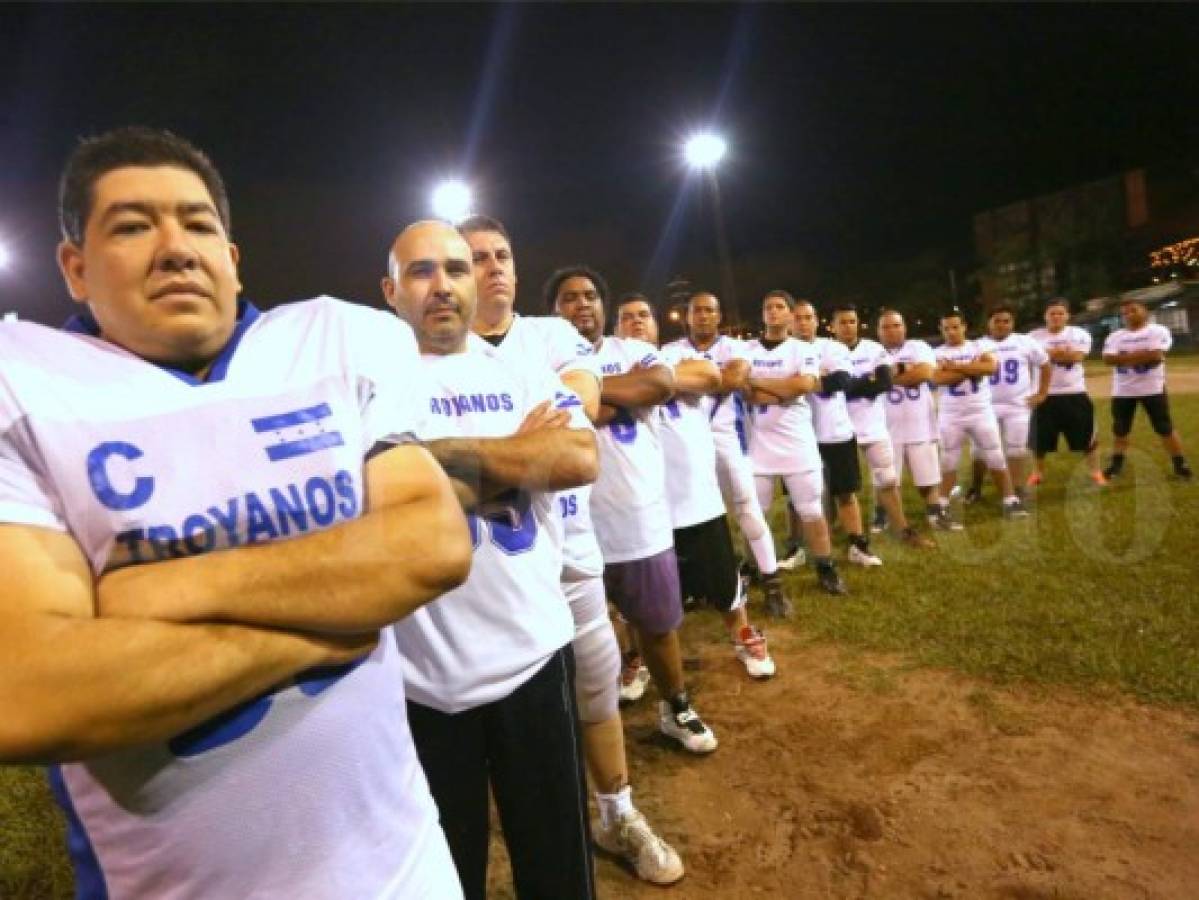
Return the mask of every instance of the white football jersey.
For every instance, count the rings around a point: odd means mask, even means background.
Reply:
[[[515,313],[510,328],[496,348],[500,358],[515,365],[546,367],[560,376],[573,371],[585,371],[599,378],[599,369],[591,346],[567,320],[557,317],[523,317]],[[564,568],[573,576],[602,574],[603,562],[592,524],[590,512],[591,485],[559,492],[555,504],[559,517],[563,535]]]
[[[902,444],[930,442],[937,439],[938,433],[933,396],[928,381],[914,386],[905,386],[894,385],[886,394],[886,415],[888,431],[897,450]],[[936,360],[932,350],[926,342],[916,339],[908,339],[897,349],[887,351],[888,359],[893,366],[901,363],[908,365],[926,363],[935,366]]]
[[[854,425],[849,415],[845,394],[841,391],[825,394],[818,391],[808,395],[807,399],[811,406],[815,433],[819,443],[841,443],[855,437]],[[840,371],[852,374],[852,362],[847,348],[839,342],[825,337],[817,337],[811,344],[816,350],[819,366],[819,374],[824,375]]]
[[[812,423],[811,408],[802,396],[782,404],[755,405],[752,409],[752,422],[750,430],[750,454],[755,474],[765,475],[788,474],[819,469],[822,464]],[[750,360],[752,377],[769,378],[787,378],[799,375],[820,376],[818,355],[813,345],[793,338],[788,338],[770,350],[756,340],[748,342],[747,351]]]
[[[666,487],[674,530],[709,521],[724,514],[725,509],[716,474],[716,453],[709,420],[704,410],[703,397],[676,396],[659,407],[659,431],[667,464]],[[687,359],[703,359],[702,354],[676,343],[660,350],[663,361],[674,368]]]
[[[415,432],[423,416],[411,389],[423,379],[411,329],[381,312],[322,298],[260,313],[243,303],[236,331],[203,383],[185,373],[159,367],[97,337],[63,333],[24,322],[0,323],[0,521],[68,532],[82,548],[96,576],[123,566],[302,536],[362,515],[364,458],[372,446]],[[371,656],[355,664],[312,671],[167,741],[136,746],[52,769],[51,780],[67,813],[80,893],[85,896],[178,898],[411,897],[462,896],[408,728],[399,654],[388,630]]]
[[[1028,335],[1040,344],[1046,351],[1059,350],[1080,351],[1088,355],[1092,346],[1092,337],[1088,331],[1080,327],[1067,325],[1059,332],[1055,333],[1046,328],[1037,328]],[[1084,365],[1081,361],[1072,363],[1052,363],[1051,374],[1048,395],[1084,393],[1086,390]]]
[[[739,452],[742,456],[748,453],[748,410],[740,393],[735,392],[722,396],[705,396],[701,403],[709,419],[718,454]],[[745,343],[727,335],[719,335],[711,346],[705,350],[694,347],[689,338],[683,338],[666,345],[663,349],[676,346],[694,350],[703,358],[713,362],[722,369],[731,361],[737,359],[747,359]]]
[[[859,445],[865,446],[888,438],[885,404],[886,398],[885,392],[872,398],[856,397],[847,400],[847,407]],[[868,339],[860,339],[852,348],[848,348],[852,377],[872,376],[880,365],[889,364],[889,358],[881,343]]]
[[[452,714],[506,698],[537,672],[553,653],[571,640],[574,625],[560,583],[562,563],[555,493],[512,490],[467,516],[475,549],[467,582],[417,610],[394,627],[404,663],[407,697],[418,703]],[[592,430],[577,396],[566,389],[547,367],[539,375],[501,359],[495,348],[475,338],[462,353],[423,356],[428,381],[424,398],[430,412],[421,439],[506,437],[515,434],[530,410],[547,399],[572,413],[571,427]]]
[[[1039,383],[1040,368],[1048,361],[1044,348],[1027,334],[1011,333],[1001,341],[989,337],[981,338],[975,343],[996,357],[999,369],[988,378],[993,406],[1011,406],[1026,407],[1025,401],[1036,389]]]
[[[974,378],[968,378],[954,385],[940,385],[938,391],[938,416],[943,419],[960,419],[987,412],[991,407],[990,381],[988,376],[978,376]],[[943,344],[934,350],[937,361],[945,360],[957,363],[968,363],[976,361],[987,352],[977,341],[968,339],[958,346]]]
[[[609,424],[597,431],[600,455],[600,473],[592,488],[591,509],[593,523],[605,563],[616,563],[645,558],[662,552],[673,546],[672,522],[666,497],[664,463],[660,439],[655,427],[658,412],[657,407],[621,409]],[[656,348],[643,340],[603,337],[595,352],[604,376],[625,374],[635,366],[647,367],[664,364]]]
[[[1112,397],[1137,397],[1161,394],[1166,390],[1165,365],[1164,358],[1161,363],[1150,365],[1121,366],[1113,367],[1113,384]],[[1172,336],[1169,330],[1160,324],[1150,323],[1137,330],[1120,329],[1107,336],[1103,348],[1103,354],[1127,353],[1145,351],[1168,351],[1172,345]]]

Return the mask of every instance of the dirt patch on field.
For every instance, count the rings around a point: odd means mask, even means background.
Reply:
[[[696,702],[722,743],[708,758],[688,757],[659,738],[648,697],[625,714],[636,801],[685,859],[687,877],[668,891],[639,883],[612,861],[596,861],[603,898],[993,898],[1005,900],[1195,897],[1199,870],[1199,715],[1139,706],[1123,699],[1083,699],[1066,691],[1002,690],[956,674],[905,668],[899,659],[803,645],[787,625],[773,630],[773,647],[781,672],[772,682],[751,684],[726,649],[713,643],[713,623],[702,618],[685,625],[685,644]],[[493,875],[494,897],[511,896],[501,852]]]

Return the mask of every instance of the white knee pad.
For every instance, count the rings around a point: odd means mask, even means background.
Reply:
[[[940,453],[940,463],[942,471],[956,472],[961,457],[962,445],[958,444],[955,446],[947,446],[943,444]]]
[[[767,531],[764,517],[754,497],[735,505],[734,511],[739,527],[747,540],[753,541],[765,535]]]
[[[898,483],[898,474],[895,467],[894,456],[889,439],[875,442],[865,446],[864,450],[867,462],[871,470],[872,482],[876,488],[889,488]]]
[[[608,616],[602,581],[599,577],[563,582],[563,587],[575,621],[575,636],[572,643],[576,666],[575,683],[576,702],[580,721],[586,723],[601,722],[616,714],[619,700],[618,689],[621,664],[619,647]]]
[[[992,471],[1005,469],[1007,466],[1007,459],[1000,445],[994,447],[985,449],[982,454],[986,467]]]
[[[819,521],[825,517],[822,498],[824,485],[821,470],[817,470],[784,476],[792,506],[803,522]]]

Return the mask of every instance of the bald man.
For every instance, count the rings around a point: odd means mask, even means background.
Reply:
[[[415,330],[428,381],[416,387],[431,418],[419,437],[450,476],[467,515],[474,546],[473,570],[465,583],[395,627],[404,667],[412,731],[467,898],[485,898],[489,834],[488,789],[494,794],[509,852],[518,897],[594,898],[587,809],[573,683],[572,618],[560,584],[561,552],[556,530],[554,492],[591,483],[598,469],[595,435],[578,399],[551,371],[506,365],[492,346],[470,332],[477,304],[471,248],[454,228],[442,222],[420,222],[406,228],[395,241],[382,287],[386,301]]]

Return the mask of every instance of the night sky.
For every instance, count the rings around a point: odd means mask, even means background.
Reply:
[[[968,255],[973,212],[1132,167],[1199,157],[1199,13],[1191,6],[1039,5],[1035,6],[415,5],[0,6],[0,237],[13,259],[0,276],[0,308],[56,325],[70,310],[53,261],[57,175],[76,138],[130,122],[170,127],[208,150],[228,181],[247,295],[264,305],[326,293],[380,305],[378,282],[391,239],[401,225],[428,214],[428,192],[441,176],[460,175],[476,186],[476,208],[504,219],[515,237],[523,309],[540,309],[540,283],[555,265],[586,260],[608,273],[615,289],[655,288],[676,272],[715,286],[715,214],[708,186],[682,166],[678,144],[693,129],[711,123],[726,135],[732,148],[718,175],[722,215],[743,295],[754,294],[754,270],[790,273],[784,286],[800,292],[863,261],[903,258],[933,247]]]

